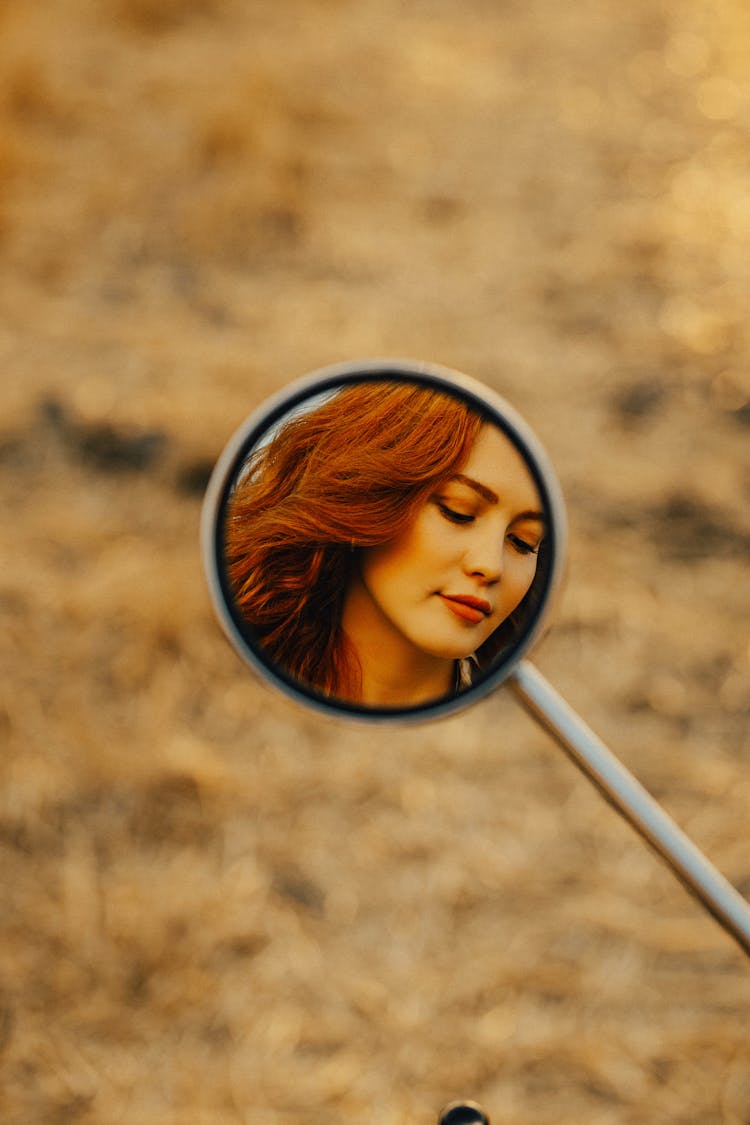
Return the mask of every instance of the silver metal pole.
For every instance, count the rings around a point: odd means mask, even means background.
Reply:
[[[727,931],[734,937],[746,954],[750,955],[750,906],[709,861],[532,664],[522,660],[511,675],[509,683],[522,704],[554,737],[579,769],[594,783],[613,806],[666,861],[678,877]]]

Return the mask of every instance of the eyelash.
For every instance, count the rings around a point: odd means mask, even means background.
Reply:
[[[464,525],[473,522],[474,516],[457,512],[442,503],[438,505],[439,509],[445,518],[450,522],[460,525]]]
[[[439,503],[438,507],[443,516],[450,522],[459,525],[466,525],[473,522],[475,517],[472,515],[456,512],[445,504]],[[516,535],[510,535],[509,540],[512,545],[520,554],[527,555],[536,555],[538,551],[538,547],[531,544]]]
[[[530,544],[519,537],[511,535],[510,540],[516,550],[525,555],[536,555],[538,551],[538,546]]]

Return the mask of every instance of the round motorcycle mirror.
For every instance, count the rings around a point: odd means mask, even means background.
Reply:
[[[481,698],[504,681],[538,637],[547,619],[564,560],[565,514],[558,482],[540,443],[517,413],[499,396],[475,380],[442,367],[401,361],[376,360],[328,367],[295,382],[249,417],[230,440],[212,475],[203,508],[202,533],[205,568],[214,605],[227,636],[242,658],[274,686],[317,710],[381,721],[433,717],[453,712]]]
[[[613,805],[750,955],[750,907],[532,664],[523,658],[546,625],[563,564],[566,520],[558,483],[541,445],[507,402],[475,380],[438,366],[379,360],[325,368],[297,382],[265,404],[241,426],[221,456],[210,480],[202,516],[202,541],[209,588],[221,624],[238,653],[266,680],[292,697],[326,713],[383,722],[437,717],[462,709],[509,679],[515,695]]]

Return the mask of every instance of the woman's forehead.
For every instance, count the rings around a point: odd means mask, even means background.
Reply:
[[[481,486],[480,493],[492,493],[501,501],[519,511],[541,511],[541,501],[537,487],[523,455],[509,437],[494,424],[485,423],[481,428],[457,477],[465,483],[467,479]]]

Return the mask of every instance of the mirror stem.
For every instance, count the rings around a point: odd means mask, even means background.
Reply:
[[[559,743],[574,763],[602,793],[606,799],[664,859],[687,888],[735,939],[746,954],[750,955],[750,906],[710,862],[531,663],[522,661],[508,680],[519,700],[531,714]]]

